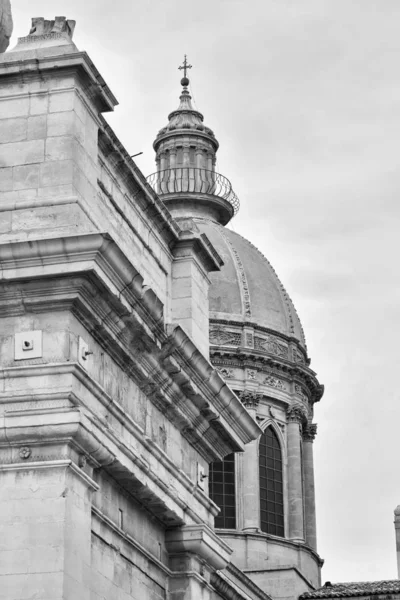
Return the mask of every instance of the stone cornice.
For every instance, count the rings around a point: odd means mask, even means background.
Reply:
[[[179,237],[180,237],[179,241],[174,244],[172,250],[174,258],[178,260],[192,257],[196,257],[199,262],[206,273],[213,271],[219,271],[223,263],[222,259],[218,255],[206,236],[203,234],[199,236],[188,231],[182,231]]]
[[[256,368],[261,371],[267,367],[269,372],[272,368],[277,375],[280,372],[287,377],[293,378],[304,383],[309,391],[312,403],[318,402],[322,398],[324,391],[324,386],[319,383],[314,372],[306,366],[299,363],[294,363],[285,359],[269,354],[258,352],[252,349],[242,347],[238,348],[231,348],[224,346],[210,346],[210,360],[214,366],[219,366],[243,368],[243,367]]]
[[[195,494],[193,483],[185,488],[179,487],[182,483],[181,478],[161,477],[161,469],[155,467],[156,459],[152,468],[137,447],[128,444],[109,428],[106,427],[83,407],[57,408],[50,410],[36,409],[10,411],[0,418],[0,450],[21,446],[35,448],[58,447],[62,449],[67,445],[86,457],[91,465],[104,468],[128,493],[132,493],[139,502],[143,495],[143,502],[156,517],[167,526],[182,526],[187,518],[195,522],[201,522],[198,511],[201,504],[208,511],[215,515],[218,510],[204,493]],[[50,468],[57,464],[53,457],[41,456],[40,464],[36,459],[34,450],[31,456],[22,463],[9,460],[2,464],[2,469],[28,469],[31,463],[36,468]],[[65,455],[65,448],[60,458],[90,483],[92,479]],[[187,498],[188,493],[192,497],[189,505]],[[197,513],[193,500],[197,502]]]
[[[150,323],[153,330],[158,328],[160,335],[163,322],[163,305],[151,289],[143,284],[143,278],[128,260],[109,235],[105,233],[90,233],[81,235],[58,238],[47,238],[30,241],[14,242],[8,242],[0,245],[0,262],[3,282],[26,278],[32,279],[51,276],[63,276],[80,273],[96,273],[123,305],[127,313],[131,313],[133,306],[143,318],[143,323]],[[120,317],[124,314],[122,310]]]
[[[263,432],[249,414],[237,397],[226,384],[224,380],[207,359],[199,352],[194,344],[180,326],[172,325],[166,328],[173,345],[166,346],[167,353],[175,358],[178,365],[182,366],[186,365],[185,371],[189,367],[191,379],[186,382],[188,386],[191,381],[197,385],[206,393],[206,386],[212,391],[212,396],[215,400],[217,410],[228,419],[233,429],[240,428],[240,436],[244,443],[248,443],[259,436]],[[212,412],[211,396],[210,399],[210,406],[204,409],[205,413]],[[219,419],[215,413],[215,419]]]
[[[0,260],[4,284],[0,309],[1,314],[23,314],[26,308],[38,312],[70,309],[124,371],[137,381],[142,390],[167,417],[177,422],[182,432],[208,461],[217,460],[229,452],[243,450],[243,444],[259,436],[259,428],[220,376],[180,327],[169,327],[166,332],[163,320],[162,304],[151,289],[143,285],[142,278],[108,235],[98,234],[36,240],[31,242],[6,243],[0,246]]]
[[[166,531],[165,540],[167,551],[171,554],[192,553],[197,555],[204,560],[215,569],[224,569],[229,562],[233,550],[222,540],[216,535],[212,529],[205,524],[197,524],[195,525],[188,525],[178,528],[170,529]]]
[[[308,554],[322,567],[325,562],[315,550],[303,542],[299,542],[290,539],[277,537],[260,531],[258,532],[242,532],[217,529],[216,532],[221,537],[229,544],[230,538],[234,539],[249,540],[258,540],[265,539],[265,542],[269,544],[281,546],[284,548],[289,547]],[[244,573],[255,572],[260,572],[270,570],[267,568],[263,569],[244,569]],[[272,570],[283,569],[282,565],[269,568]]]
[[[226,600],[248,600],[249,596],[248,591],[251,595],[252,598],[259,600],[271,600],[271,597],[263,591],[242,571],[236,567],[233,563],[229,563],[224,571],[212,573],[211,578],[211,583],[217,592],[221,592]],[[245,591],[241,591],[231,578],[238,580]]]
[[[306,351],[297,338],[290,336],[284,334],[263,326],[258,325],[256,322],[248,320],[238,321],[227,319],[213,318],[215,317],[210,316],[210,326],[215,325],[224,325],[243,328],[244,327],[248,327],[254,330],[254,335],[258,332],[267,334],[286,342],[291,343],[298,347],[302,354],[306,355]]]
[[[30,365],[0,369],[0,379],[12,380],[19,378],[38,377],[55,378],[67,375],[71,375],[90,392],[93,396],[134,438],[186,490],[190,492],[203,506],[215,516],[218,514],[218,509],[212,500],[198,487],[193,485],[193,481],[182,471],[177,469],[175,464],[168,456],[143,430],[123,408],[117,401],[113,400],[107,392],[78,363],[69,362],[44,365]],[[33,410],[43,413],[56,407],[61,408],[72,405],[77,407],[84,406],[90,410],[82,396],[75,394],[72,387],[69,391],[48,392],[36,392],[34,401],[31,394],[15,393],[11,399],[6,392],[0,393],[0,403],[8,402],[7,414],[32,414]],[[95,467],[104,466],[104,456],[100,462],[92,453],[89,458]],[[148,466],[138,460],[138,464],[146,471]],[[96,418],[101,424],[101,420],[96,414]],[[110,425],[104,422],[107,427]]]
[[[113,111],[118,102],[108,87],[86,52],[71,51],[67,54],[64,46],[57,47],[53,46],[48,48],[34,49],[17,52],[9,52],[0,56],[0,78],[19,80],[23,77],[25,84],[28,78],[43,80],[43,75],[49,72],[54,77],[61,73],[65,76],[68,72],[77,74],[81,80],[82,87],[99,112]]]

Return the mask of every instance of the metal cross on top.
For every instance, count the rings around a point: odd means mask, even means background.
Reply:
[[[179,70],[184,70],[184,76],[186,79],[187,75],[187,69],[191,69],[192,67],[192,65],[189,65],[187,62],[187,57],[188,56],[184,55],[184,60],[183,65],[178,67]]]

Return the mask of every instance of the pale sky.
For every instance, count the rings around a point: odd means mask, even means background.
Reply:
[[[107,119],[130,153],[145,152],[136,162],[146,175],[155,170],[152,141],[178,103],[180,74],[177,69],[185,53],[193,67],[190,74],[195,102],[220,142],[217,170],[230,179],[241,201],[241,209],[231,226],[250,240],[270,259],[294,302],[304,326],[312,365],[327,390],[315,413],[318,430],[315,448],[319,551],[325,562],[321,582],[391,579],[397,578],[393,510],[400,501],[400,410],[398,382],[400,317],[399,231],[400,149],[400,2],[396,0],[157,0],[140,2],[127,0],[12,0],[15,25],[14,38],[29,33],[30,17],[64,15],[77,21],[75,41],[80,50],[86,50],[121,104]]]

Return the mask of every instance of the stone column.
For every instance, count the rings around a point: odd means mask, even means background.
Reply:
[[[287,469],[288,489],[289,523],[289,538],[298,541],[304,541],[303,493],[302,476],[301,443],[301,429],[305,416],[303,407],[295,405],[288,409],[287,416],[288,421],[287,428],[287,457],[288,465]]]
[[[171,148],[170,153],[170,161],[169,168],[174,169],[176,166],[176,148]]]
[[[310,424],[303,430],[303,462],[304,484],[305,520],[305,535],[306,543],[315,550],[317,549],[316,522],[315,493],[314,472],[313,449],[313,442],[316,436],[317,428],[317,424]]]
[[[187,167],[188,169],[191,165],[190,164],[190,148],[188,144],[184,144],[183,147],[183,167]]]
[[[195,191],[199,193],[203,192],[202,179],[202,170],[201,172],[202,164],[202,157],[203,153],[201,149],[197,148],[196,151],[196,165],[195,180],[196,184]]]
[[[394,512],[394,518],[395,516],[394,523],[395,527],[396,543],[397,562],[398,576],[399,580],[400,578],[400,506],[397,506],[397,507]]]
[[[259,480],[259,465],[258,444],[259,440],[255,440],[246,445],[243,457],[243,472],[242,487],[243,509],[243,531],[257,531],[260,527],[260,503]],[[256,420],[256,414],[259,403],[262,396],[254,392],[246,391],[240,392],[240,399],[254,420]]]

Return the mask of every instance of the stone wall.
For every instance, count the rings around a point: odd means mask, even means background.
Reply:
[[[216,600],[210,576],[228,564],[231,550],[211,529],[218,510],[207,494],[208,463],[242,448],[259,434],[259,428],[204,355],[208,352],[207,310],[178,313],[171,299],[193,306],[207,302],[208,271],[219,267],[215,254],[202,237],[184,234],[157,197],[101,115],[117,102],[86,54],[78,52],[71,38],[75,23],[58,16],[53,22],[37,18],[31,34],[20,41],[14,52],[0,57],[0,527],[0,598],[55,600],[104,600],[136,598],[142,600]],[[182,291],[174,293],[174,261],[188,266]]]

